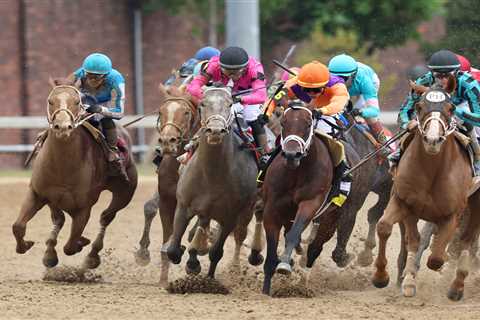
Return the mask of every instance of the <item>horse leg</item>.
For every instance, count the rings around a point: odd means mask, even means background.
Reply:
[[[170,260],[168,259],[167,252],[168,245],[173,229],[174,217],[176,202],[173,198],[170,200],[159,203],[160,218],[162,226],[162,246],[160,251],[161,257],[161,266],[159,286],[166,288],[168,285],[168,277],[170,264]]]
[[[71,213],[72,219],[71,230],[69,239],[64,246],[64,253],[67,255],[73,255],[79,252],[84,248],[82,247],[86,245],[90,242],[86,238],[82,238],[83,231],[89,219],[91,212],[91,207],[88,207],[75,211]]]
[[[372,282],[376,288],[381,288],[386,287],[389,282],[389,276],[386,270],[387,261],[386,254],[386,247],[389,236],[390,237],[392,230],[394,224],[400,222],[408,213],[407,209],[401,204],[399,199],[393,194],[388,204],[384,214],[377,224],[377,235],[379,239],[379,249],[375,264],[376,270],[372,278]]]
[[[182,256],[185,250],[185,247],[181,246],[181,239],[186,229],[191,218],[188,216],[188,212],[187,208],[183,206],[179,203],[177,203],[174,216],[173,231],[167,251],[167,255],[170,261],[178,265],[181,261]]]
[[[288,275],[292,272],[292,259],[291,257],[293,249],[300,243],[302,231],[307,227],[310,222],[311,217],[313,212],[315,211],[314,207],[315,201],[303,201],[298,205],[298,209],[293,224],[289,230],[286,235],[285,244],[285,249],[282,255],[281,255],[279,264],[277,265],[276,272],[283,274]]]
[[[274,274],[276,267],[279,262],[277,252],[279,238],[281,227],[281,225],[275,215],[265,215],[264,220],[264,227],[266,235],[267,252],[266,259],[264,265],[264,280],[262,292],[265,294],[270,295],[271,285],[271,280]]]
[[[232,267],[240,267],[240,257],[241,249],[246,238],[248,233],[248,226],[253,216],[253,204],[252,206],[248,206],[243,210],[241,212],[234,230],[235,248],[232,261]]]
[[[152,198],[144,204],[144,220],[145,218],[143,233],[141,239],[139,243],[140,247],[135,253],[135,260],[138,265],[145,266],[150,263],[150,253],[148,249],[150,242],[150,231],[152,222],[159,208],[159,195],[156,191]]]
[[[411,215],[406,217],[403,222],[406,231],[407,247],[408,252],[407,257],[403,282],[402,283],[402,289],[404,297],[411,297],[415,296],[416,292],[416,278],[417,270],[415,264],[415,259],[419,245],[420,237],[417,226],[418,220],[416,216]]]
[[[454,235],[457,224],[457,216],[453,215],[449,220],[438,224],[438,229],[437,233],[433,235],[431,247],[431,254],[428,259],[427,264],[428,268],[436,271],[442,267],[446,259],[446,247],[451,240]]]
[[[16,247],[16,252],[20,254],[24,254],[33,246],[34,242],[32,241],[25,241],[24,238],[26,231],[26,226],[29,220],[31,220],[36,213],[46,204],[45,200],[39,198],[35,192],[29,187],[27,195],[22,205],[19,216],[15,222],[12,227],[12,231],[16,239],[17,244]]]
[[[345,268],[348,264],[354,257],[352,254],[348,254],[346,248],[354,226],[355,225],[357,210],[353,209],[351,205],[349,208],[345,207],[337,209],[339,216],[339,221],[337,225],[337,243],[335,248],[332,253],[332,258],[339,268]]]
[[[390,192],[381,191],[383,192],[378,192],[379,198],[376,204],[368,210],[368,222],[369,226],[368,230],[367,237],[364,244],[364,249],[358,254],[357,261],[360,266],[366,267],[372,264],[373,260],[373,250],[376,246],[375,232],[377,223],[381,217],[388,202],[390,197]]]
[[[47,238],[46,244],[47,248],[44,255],[43,260],[44,267],[51,268],[58,264],[58,257],[56,252],[55,247],[57,243],[57,239],[58,235],[64,224],[65,220],[65,216],[62,210],[49,205],[51,212],[51,217],[53,224],[53,228],[48,239]]]
[[[469,273],[470,263],[471,257],[468,250],[472,245],[473,241],[476,241],[480,230],[480,216],[478,213],[478,209],[480,206],[480,192],[477,192],[468,199],[468,204],[470,212],[470,218],[463,231],[460,238],[460,248],[461,252],[460,257],[457,263],[456,276],[450,286],[447,297],[454,301],[458,301],[463,298],[464,290],[464,282]]]
[[[417,273],[420,268],[420,265],[423,254],[430,244],[431,236],[435,233],[436,229],[436,225],[435,224],[430,222],[426,222],[421,231],[420,236],[420,242],[418,250],[415,259],[415,267],[417,271]]]
[[[199,274],[201,271],[201,266],[199,261],[196,255],[200,255],[200,251],[204,252],[206,248],[208,253],[208,227],[210,222],[210,218],[199,216],[197,222],[197,226],[195,230],[194,236],[191,242],[188,250],[189,258],[186,264],[186,270],[187,274]]]
[[[263,227],[263,200],[261,206],[258,206],[258,201],[254,211],[255,217],[255,227],[251,245],[251,252],[248,258],[249,263],[254,266],[258,266],[262,263],[264,259],[261,253],[264,247],[265,237]]]
[[[404,222],[399,222],[400,236],[401,236],[400,243],[400,250],[397,259],[397,271],[398,269],[397,278],[397,287],[401,288],[402,283],[404,278],[404,272],[406,265],[407,257],[406,238],[406,234],[405,227],[403,223]]]
[[[217,265],[223,256],[224,251],[223,248],[225,242],[228,236],[233,230],[235,227],[235,223],[225,224],[221,225],[221,231],[215,243],[212,247],[209,252],[210,266],[209,265],[208,275],[210,278],[214,278]]]
[[[122,185],[112,191],[112,199],[109,205],[102,213],[100,217],[100,229],[95,240],[91,246],[91,250],[87,256],[84,261],[84,265],[86,268],[93,269],[99,266],[101,262],[100,257],[98,253],[103,249],[104,245],[104,240],[106,229],[116,216],[117,212],[127,206],[131,199],[136,188],[136,184],[133,185],[129,184],[129,187]],[[120,189],[123,187],[124,189]]]

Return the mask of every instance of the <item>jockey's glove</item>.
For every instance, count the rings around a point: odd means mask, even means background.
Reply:
[[[263,113],[259,115],[258,115],[257,119],[258,123],[262,126],[266,125],[269,121],[269,119],[268,115],[267,115]]]
[[[233,104],[237,103],[241,103],[241,101],[242,97],[239,95],[234,95],[236,96],[232,96],[232,98]]]
[[[312,110],[312,115],[313,119],[320,120],[323,114],[322,110],[318,108]]]
[[[95,113],[102,113],[103,109],[101,105],[93,105],[89,106],[86,110],[87,112],[92,114]]]
[[[361,110],[356,108],[354,108],[354,110],[353,108],[351,112],[350,112],[352,116],[357,117],[355,116],[360,116],[361,114]]]

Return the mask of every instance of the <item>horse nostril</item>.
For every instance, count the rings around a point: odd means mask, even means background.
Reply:
[[[60,128],[61,127],[57,124],[55,124],[54,127],[55,130],[59,130]]]
[[[295,155],[296,158],[300,158],[302,155],[302,153],[298,151],[297,151]]]
[[[205,131],[206,134],[212,134],[213,130],[211,128],[207,128]]]
[[[220,133],[223,135],[227,133],[227,130],[224,128],[222,128]]]
[[[177,138],[175,137],[171,137],[169,140],[170,143],[176,143],[177,142]]]
[[[73,130],[73,126],[72,125],[68,125],[67,129],[69,130]]]

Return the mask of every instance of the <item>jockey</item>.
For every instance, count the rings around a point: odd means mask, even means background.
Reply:
[[[378,92],[380,84],[380,80],[374,70],[369,66],[356,61],[353,57],[345,54],[341,54],[334,57],[330,60],[328,66],[330,73],[343,78],[347,87],[350,97],[358,96],[358,101],[354,104],[353,115],[359,115],[364,118],[371,131],[379,143],[384,144],[388,140],[385,134],[384,129],[379,119],[380,111],[378,97]],[[387,152],[389,150],[383,149]]]
[[[252,57],[249,57],[246,51],[239,47],[229,47],[221,51],[220,56],[211,58],[205,68],[191,82],[186,89],[194,98],[201,99],[203,95],[201,88],[209,82],[218,82],[228,86],[232,86],[232,93],[242,90],[253,89],[252,93],[245,95],[236,97],[233,106],[237,112],[243,113],[243,117],[252,130],[255,141],[260,148],[260,153],[262,154],[261,165],[266,162],[268,150],[267,139],[264,126],[257,119],[261,112],[259,107],[266,101],[266,86],[264,73],[262,64]]]
[[[460,62],[461,65],[460,70],[465,72],[469,72],[477,81],[480,81],[480,70],[477,69],[472,67],[470,61],[462,55],[456,54],[457,57]]]
[[[179,78],[186,78],[191,75],[197,75],[202,67],[206,65],[206,64],[211,58],[220,54],[219,50],[215,48],[210,46],[206,46],[198,50],[193,57],[184,62],[178,70]],[[176,73],[170,75],[168,79],[164,83],[164,85],[170,85],[174,83],[176,78]]]
[[[119,175],[125,179],[128,180],[122,157],[117,146],[118,137],[114,119],[117,120],[122,118],[124,114],[125,88],[125,80],[121,73],[112,68],[112,63],[109,57],[100,53],[92,53],[85,58],[82,66],[69,76],[70,79],[81,82],[80,92],[86,94],[96,97],[96,102],[88,107],[86,111],[90,113],[98,113],[96,119],[100,122],[109,150],[108,160],[115,175]]]
[[[474,127],[480,126],[480,85],[469,73],[460,71],[461,63],[455,54],[448,50],[440,50],[431,56],[428,62],[429,72],[420,78],[416,80],[416,84],[429,87],[435,84],[440,84],[443,88],[453,79],[456,83],[456,87],[453,92],[451,98],[452,103],[456,106],[455,113],[458,118],[463,122],[468,131],[467,133],[471,139],[471,145],[474,152],[474,171],[475,176],[480,176],[480,149]],[[418,125],[415,120],[411,120],[414,116],[414,104],[419,100],[420,96],[412,90],[405,103],[401,108],[399,116],[400,127],[403,129],[412,130]],[[392,155],[389,159],[394,167],[400,158],[400,151]]]
[[[344,81],[341,77],[331,74],[325,65],[317,61],[313,61],[302,66],[297,76],[287,81],[283,90],[285,98],[274,101],[275,106],[286,106],[287,99],[298,99],[308,104],[314,109],[315,118],[320,119],[326,119],[335,124],[334,116],[342,112],[349,101],[349,96],[347,88]],[[328,135],[324,135],[329,141],[329,147],[332,146],[330,150],[334,149],[340,150],[339,159],[335,164],[334,179],[333,185],[345,196],[340,196],[341,200],[339,205],[341,205],[350,191],[351,175],[343,176],[349,167],[345,159],[344,148],[342,144]],[[331,127],[325,122],[321,120],[317,122],[316,127],[325,133],[331,133]],[[274,108],[272,103],[268,108]]]

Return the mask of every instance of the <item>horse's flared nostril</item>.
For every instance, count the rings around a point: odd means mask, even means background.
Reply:
[[[54,125],[54,130],[59,130],[60,128],[61,127],[57,124]]]
[[[207,128],[205,131],[206,134],[212,134],[213,132],[214,131],[210,128]]]
[[[69,130],[73,130],[73,126],[72,125],[68,125],[67,128]]]
[[[302,155],[302,153],[298,151],[297,151],[295,155],[296,158],[300,158]]]
[[[223,136],[224,135],[227,134],[227,130],[224,128],[222,128],[220,132]]]
[[[177,142],[178,140],[179,139],[175,137],[171,137],[169,140],[170,144],[171,142],[172,144]]]

